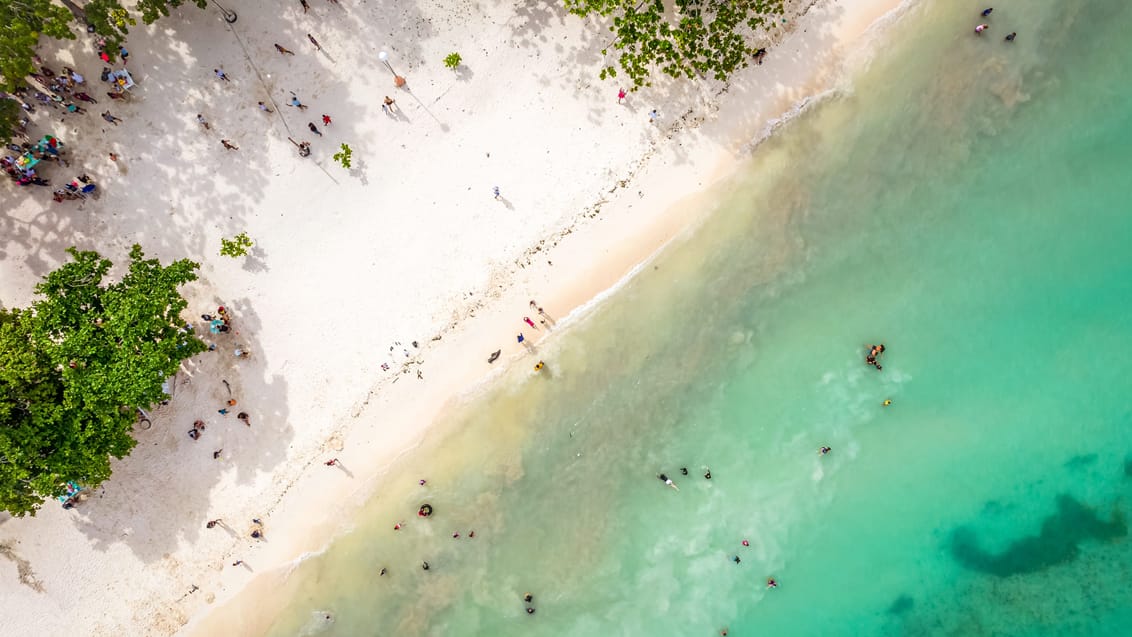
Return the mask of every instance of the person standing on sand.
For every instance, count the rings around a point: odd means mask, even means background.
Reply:
[[[274,46],[277,51],[281,54],[295,56],[294,52],[293,52],[277,43],[275,43]]]
[[[319,52],[323,52],[321,46],[317,40],[309,33],[306,34],[309,40],[316,48]]]
[[[494,186],[493,189],[493,193],[494,199],[499,200],[501,196],[500,188],[498,186]]]
[[[621,87],[618,92],[618,104],[621,104],[627,94],[625,90]]]
[[[330,116],[326,114],[322,114],[321,118],[324,126],[329,126],[332,122],[331,118]]]
[[[239,147],[231,143],[230,140],[222,139],[221,142],[225,149],[230,150],[239,150]]]

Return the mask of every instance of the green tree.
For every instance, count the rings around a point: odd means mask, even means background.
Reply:
[[[176,372],[183,360],[207,349],[180,317],[187,304],[177,288],[196,279],[197,263],[183,259],[163,267],[157,259],[145,259],[139,245],[131,249],[128,271],[118,283],[103,283],[113,264],[95,252],[67,250],[73,259],[45,277],[35,290],[41,298],[25,309],[0,310],[0,508],[18,516],[34,512],[47,498],[61,494],[66,483],[73,480],[91,488],[111,476],[110,458],[124,458],[137,443],[130,433],[138,410],[166,398],[161,383]]]
[[[234,258],[244,256],[248,253],[248,248],[252,247],[254,244],[245,232],[242,232],[231,239],[221,238],[221,246],[220,255]]]
[[[4,91],[11,91],[22,85],[25,77],[36,71],[33,61],[35,49],[41,35],[62,39],[75,39],[69,27],[72,17],[71,13],[63,7],[55,4],[50,0],[0,0],[0,77]]]
[[[123,43],[130,26],[136,25],[136,21],[119,0],[92,0],[82,8],[88,22],[94,27],[95,32],[107,40],[107,52],[112,58],[116,55],[118,47]],[[160,18],[170,14],[170,9],[183,5],[186,0],[138,0],[135,9],[141,13],[142,21],[146,25],[151,24]],[[207,0],[189,0],[201,9],[207,8]]]
[[[459,67],[462,61],[462,58],[460,54],[456,52],[453,52],[446,56],[444,60],[444,64],[447,68],[455,70]]]
[[[783,13],[783,0],[671,0],[667,7],[664,0],[564,0],[565,7],[571,13],[584,18],[594,15],[612,19],[611,31],[614,37],[609,45],[618,53],[618,63],[635,88],[650,85],[649,77],[656,70],[675,78],[693,78],[710,74],[716,79],[726,81],[734,71],[746,67],[757,51],[751,44],[759,27],[767,23],[767,19]],[[600,78],[616,77],[618,72],[610,62],[601,71]],[[609,56],[609,47],[602,49],[602,56]]]
[[[345,169],[350,169],[352,165],[352,149],[347,143],[341,143],[339,152],[335,153],[332,157],[333,160],[339,162]]]

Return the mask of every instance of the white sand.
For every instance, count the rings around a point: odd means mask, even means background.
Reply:
[[[87,76],[100,102],[83,117],[39,109],[32,131],[56,133],[72,150],[72,171],[53,165],[47,173],[57,184],[85,169],[103,189],[99,200],[53,204],[48,189],[1,187],[0,299],[10,307],[28,304],[37,279],[63,261],[66,246],[94,249],[120,263],[134,241],[164,261],[186,257],[202,262],[201,280],[188,288],[192,318],[225,304],[239,333],[212,338],[220,348],[186,363],[170,405],[158,409],[132,455],[116,464],[114,477],[73,511],[49,502],[35,518],[0,518],[0,611],[10,634],[171,634],[195,616],[200,635],[227,612],[206,613],[261,574],[322,547],[373,487],[391,458],[410,449],[443,406],[491,373],[487,353],[503,348],[500,364],[530,364],[514,335],[545,336],[520,323],[533,297],[558,319],[611,285],[703,214],[704,204],[693,196],[729,173],[766,125],[837,79],[834,63],[895,0],[841,0],[818,4],[765,59],[728,85],[661,82],[617,105],[617,84],[596,79],[603,33],[556,9],[517,4],[312,2],[306,16],[295,0],[277,8],[249,0],[225,3],[241,14],[233,32],[210,10],[185,7],[152,27],[132,30],[129,66],[138,85],[129,104],[107,100],[97,77],[101,66],[86,38],[43,55],[55,69],[70,63]],[[218,257],[219,239],[244,230],[257,242],[250,259]],[[228,396],[222,378],[251,418],[252,428],[216,413]],[[375,54],[386,46],[394,69],[407,78],[409,91],[397,90]],[[347,171],[329,159],[341,141],[354,147],[355,169]],[[253,517],[265,518],[272,541],[256,544],[246,537]],[[300,160],[287,135],[312,142],[313,156]],[[440,61],[453,50],[465,58],[459,74],[444,68]],[[379,107],[384,94],[394,97],[403,114],[388,118]],[[185,435],[196,417],[209,423],[201,441]],[[311,108],[303,114],[285,105],[291,89]],[[106,108],[126,120],[115,128],[97,117]],[[254,106],[269,97],[279,106],[268,116]],[[304,35],[310,30],[329,55],[317,54]],[[232,356],[237,343],[254,352],[246,361]],[[211,72],[221,65],[234,80],[223,84]],[[239,632],[255,634],[263,627],[251,618]],[[213,124],[207,133],[194,120],[199,111]],[[232,529],[204,527],[212,518],[222,518]],[[273,49],[275,41],[297,53],[284,58]],[[305,129],[310,120],[325,132],[320,139]],[[225,151],[219,139],[231,139],[241,150]],[[336,456],[348,471],[321,464]],[[105,156],[112,150],[122,155],[117,168]]]

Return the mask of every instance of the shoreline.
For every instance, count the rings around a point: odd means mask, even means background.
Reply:
[[[481,366],[489,348],[470,345],[477,342],[509,343],[511,330],[496,328],[513,314],[526,312],[526,297],[534,297],[556,317],[559,327],[538,337],[536,345],[581,321],[634,277],[671,244],[694,231],[716,205],[711,195],[763,141],[838,89],[829,78],[844,78],[843,62],[825,60],[813,63],[806,80],[763,97],[763,108],[775,112],[760,119],[761,125],[732,125],[727,148],[699,138],[692,142],[697,161],[677,158],[671,145],[655,145],[613,196],[585,209],[568,227],[555,233],[551,247],[534,246],[524,253],[528,266],[533,255],[560,262],[590,259],[585,268],[568,270],[541,264],[515,271],[505,290],[441,332],[442,338],[428,349],[429,360],[461,361],[422,387],[396,388],[393,381],[379,381],[350,411],[352,419],[363,419],[341,428],[343,449],[338,455],[349,466],[372,463],[384,467],[397,464],[412,455],[427,436],[444,436],[442,421],[496,381],[506,368],[532,356],[515,345],[506,346],[497,368],[484,370]],[[285,546],[271,546],[259,552],[260,574],[226,592],[210,606],[201,606],[179,633],[187,636],[211,634],[220,629],[261,635],[274,615],[267,610],[287,597],[277,593],[300,563],[325,551],[338,537],[353,530],[350,524],[311,523],[312,511],[325,510],[325,502],[334,502],[348,520],[370,498],[395,469],[368,468],[351,482],[328,485],[323,479],[285,495],[271,511],[271,523],[277,537],[286,538]],[[778,51],[798,42],[813,21],[835,31],[837,39],[822,52],[828,59],[883,20],[896,19],[911,3],[906,0],[873,0],[866,8],[858,5],[835,20],[826,14],[845,7],[839,0],[811,4],[801,22],[803,33],[794,30],[774,45]],[[712,118],[694,126],[727,126],[726,110],[741,110],[734,100],[719,96]],[[425,423],[391,434],[378,431],[373,412],[381,408],[391,409],[382,419],[393,423]],[[654,203],[658,207],[642,228],[631,210]],[[735,76],[732,83],[745,81],[758,85],[758,68],[752,67]],[[696,186],[672,186],[671,176],[694,174]],[[664,133],[670,139],[690,132],[681,125]],[[798,64],[785,63],[789,75],[799,75]],[[779,65],[772,54],[763,66],[771,70]],[[241,610],[246,608],[256,608],[253,618]]]
[[[238,335],[220,342],[223,351],[238,343],[253,352],[250,360],[236,363],[218,352],[185,362],[172,403],[154,412],[154,425],[87,504],[67,513],[49,505],[35,518],[0,517],[0,535],[11,592],[5,599],[13,630],[35,634],[188,634],[262,632],[292,569],[348,532],[357,510],[391,488],[390,478],[424,441],[451,431],[445,419],[531,356],[513,340],[533,297],[568,331],[711,214],[716,188],[810,99],[830,93],[862,32],[911,0],[801,1],[805,15],[777,35],[765,62],[737,73],[730,82],[669,83],[631,95],[626,104],[611,105],[616,85],[596,80],[587,25],[546,19],[495,3],[456,26],[444,10],[412,5],[313,8],[309,18],[295,6],[265,16],[235,0],[239,13],[259,19],[229,27],[182,8],[155,26],[130,33],[131,69],[140,84],[120,129],[66,118],[48,127],[72,147],[74,165],[90,165],[104,195],[79,207],[38,207],[27,197],[13,208],[0,289],[10,305],[26,304],[33,275],[48,271],[65,245],[97,250],[118,263],[134,241],[163,262],[186,256],[201,261],[200,280],[184,291],[192,308],[230,307]],[[304,117],[286,107],[267,118],[253,106],[258,99],[282,100],[288,89],[334,113],[327,139],[357,144],[358,166],[347,173],[330,162],[324,145],[308,162],[297,161],[285,134]],[[340,73],[373,65],[378,45],[352,40],[358,26],[388,26],[385,43],[410,81],[410,91],[392,93],[387,76]],[[281,60],[269,43],[312,19],[337,56],[306,54]],[[214,414],[224,377],[257,426],[235,429]],[[215,258],[217,239],[246,229],[258,245],[244,262]],[[81,38],[44,57],[90,73]],[[428,66],[455,46],[466,54],[467,76]],[[186,441],[179,423],[211,414],[206,442]],[[387,344],[420,340],[406,358],[389,353],[393,371],[378,370]],[[270,542],[252,544],[241,519],[264,518]],[[376,110],[383,93],[397,94],[406,112],[393,119]],[[210,69],[226,62],[235,84],[217,86]],[[243,150],[217,154],[222,127]],[[227,533],[203,531],[204,521],[219,517],[233,526]],[[523,329],[533,343],[554,345],[556,334]],[[547,37],[571,43],[565,50],[542,50]],[[193,116],[200,110],[217,130],[201,131]],[[493,183],[502,183],[503,203],[485,195]],[[644,116],[653,105],[661,106],[659,128]],[[320,465],[336,455],[349,475]],[[182,40],[163,36],[165,26],[186,30]],[[486,366],[487,353],[503,348],[501,360]],[[105,152],[116,151],[123,160],[107,163]],[[224,447],[219,463],[208,452]]]

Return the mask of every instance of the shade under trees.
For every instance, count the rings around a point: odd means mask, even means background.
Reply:
[[[197,263],[183,259],[164,266],[157,259],[145,259],[140,245],[131,250],[128,271],[119,282],[105,282],[113,263],[94,252],[69,249],[72,260],[46,276],[36,289],[39,298],[30,307],[0,311],[0,508],[18,516],[33,513],[46,499],[61,494],[70,480],[92,488],[111,476],[110,458],[124,458],[137,443],[131,433],[138,411],[167,398],[161,384],[177,371],[183,360],[208,349],[179,316],[187,305],[178,287],[196,279]]]

